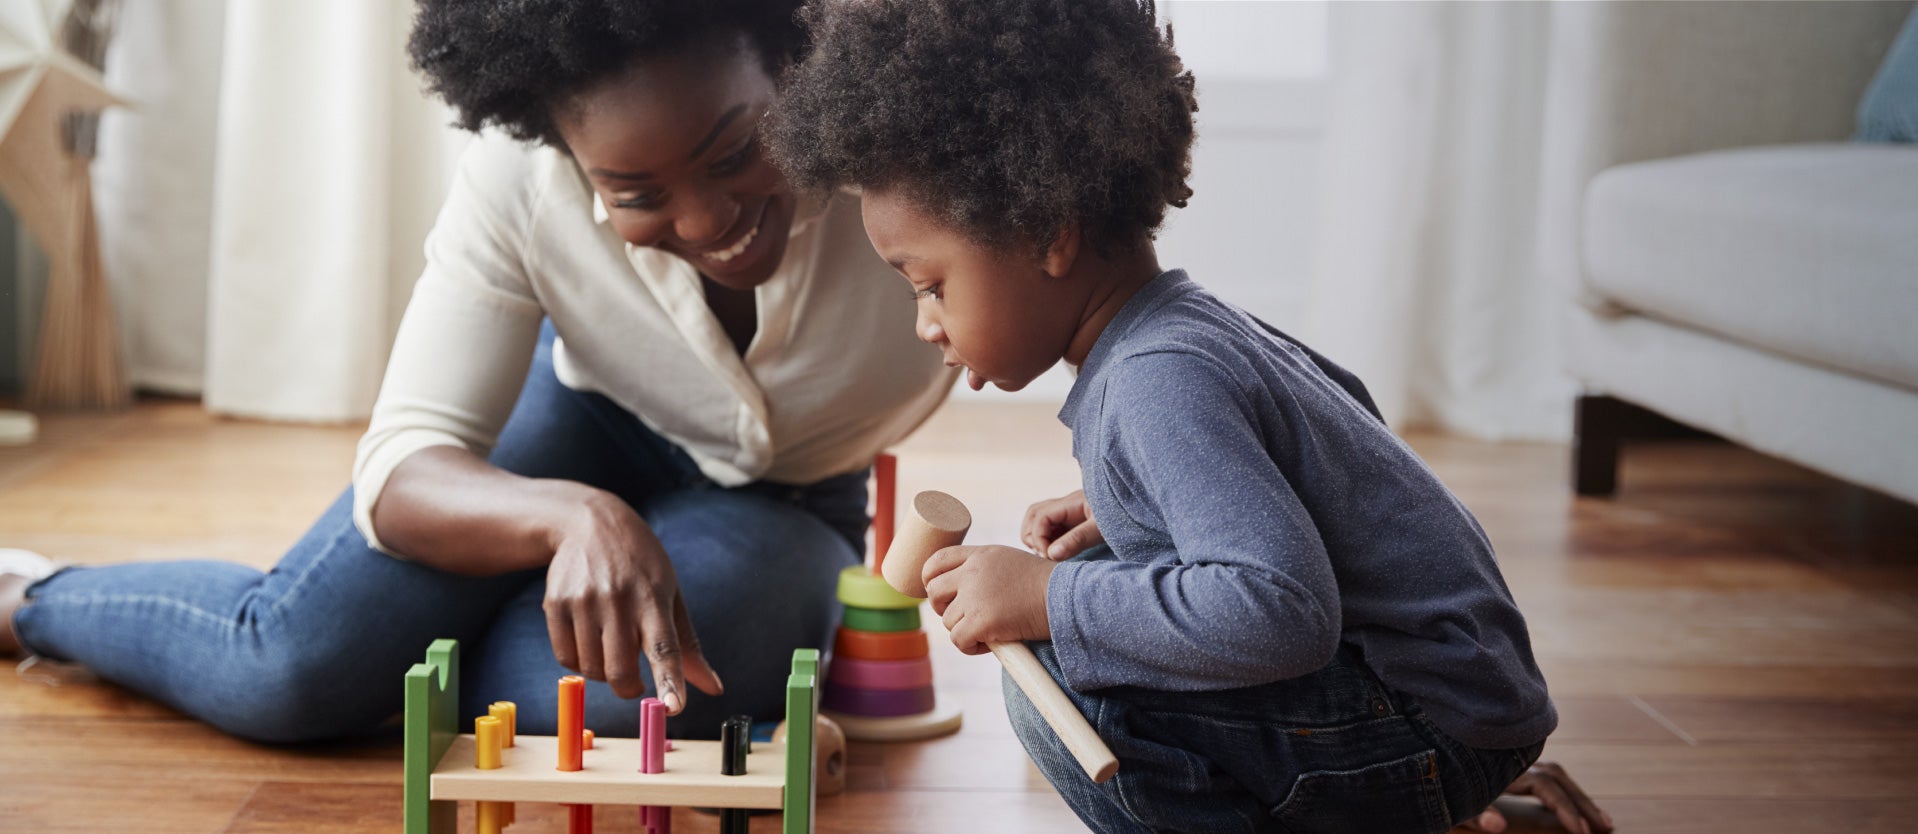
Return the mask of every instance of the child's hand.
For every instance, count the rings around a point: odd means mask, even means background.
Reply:
[[[1104,541],[1103,536],[1091,515],[1082,489],[1061,497],[1039,502],[1028,508],[1022,528],[1021,539],[1033,552],[1053,561],[1062,561]]]
[[[964,654],[974,655],[986,652],[988,643],[1051,638],[1045,598],[1050,576],[1057,565],[1009,547],[994,545],[971,546],[961,545],[938,550],[926,561],[922,573],[934,612],[941,614],[953,642]]]

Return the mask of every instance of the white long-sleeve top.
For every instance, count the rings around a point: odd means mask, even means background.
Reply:
[[[600,392],[685,449],[709,478],[726,487],[761,480],[802,484],[857,470],[912,431],[942,402],[955,380],[936,349],[916,339],[911,295],[865,237],[857,198],[843,193],[796,219],[782,265],[755,293],[758,331],[742,357],[707,306],[698,273],[688,262],[654,249],[629,246],[615,232],[576,163],[564,153],[487,132],[471,143],[425,248],[427,262],[402,321],[368,430],[359,445],[354,474],[356,525],[373,546],[389,553],[374,533],[370,515],[395,467],[426,446],[450,445],[489,455],[524,383],[544,316],[557,330],[554,363],[560,382],[576,390]]]

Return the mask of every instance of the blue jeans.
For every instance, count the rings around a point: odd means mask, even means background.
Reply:
[[[522,732],[554,733],[557,677],[568,673],[554,660],[542,610],[544,570],[478,578],[449,574],[373,551],[352,523],[349,488],[269,572],[214,560],[69,568],[33,585],[13,624],[29,652],[72,662],[240,737],[275,743],[335,738],[372,730],[402,709],[403,674],[438,637],[462,642],[463,723],[496,699],[516,701]],[[668,727],[677,737],[715,737],[727,715],[780,718],[793,649],[824,646],[840,613],[834,594],[838,571],[861,560],[866,524],[866,474],[857,472],[800,488],[766,483],[724,490],[703,477],[689,456],[603,396],[569,390],[554,377],[548,326],[518,403],[490,460],[519,475],[580,481],[616,493],[641,513],[666,547],[703,650],[727,686],[721,698],[689,690],[688,706]],[[588,682],[586,725],[600,735],[637,735],[638,702],[619,699],[605,683]]]
[[[1008,676],[1002,684],[1013,727],[1033,760],[1087,826],[1098,832],[1257,832],[1387,834],[1437,834],[1480,812],[1539,756],[1543,743],[1519,750],[1478,751],[1449,738],[1402,698],[1386,689],[1349,648],[1342,648],[1330,666],[1308,676],[1253,687],[1209,692],[1169,692],[1118,686],[1081,694],[1064,685],[1053,645],[1034,643],[1034,652],[1121,761],[1117,774],[1103,785],[1094,784]]]

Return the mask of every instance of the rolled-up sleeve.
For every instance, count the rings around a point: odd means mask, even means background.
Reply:
[[[525,266],[526,231],[533,208],[522,148],[494,137],[484,137],[469,146],[448,197],[425,244],[426,265],[403,316],[368,430],[359,444],[353,473],[355,524],[373,548],[404,558],[379,542],[371,516],[393,471],[411,454],[431,446],[457,446],[483,456],[490,454],[521,390],[537,344],[542,312]]]

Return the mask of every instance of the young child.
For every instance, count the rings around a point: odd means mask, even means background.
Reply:
[[[1211,294],[1181,271],[1160,269],[1152,241],[1168,206],[1186,203],[1194,85],[1147,0],[828,0],[805,11],[815,49],[789,76],[770,131],[774,155],[800,188],[858,187],[871,242],[912,284],[920,336],[966,370],[970,386],[1017,390],[1062,359],[1079,369],[1061,418],[1071,430],[1085,489],[1030,511],[1025,540],[1049,559],[998,545],[947,548],[926,564],[927,587],[957,646],[976,654],[990,641],[1033,640],[1035,651],[1122,761],[1117,777],[1100,786],[1086,777],[1015,686],[1004,691],[1026,750],[1083,820],[1095,830],[1438,832],[1473,819],[1536,760],[1557,716],[1487,538],[1469,512],[1383,423],[1359,381],[1326,359]]]

